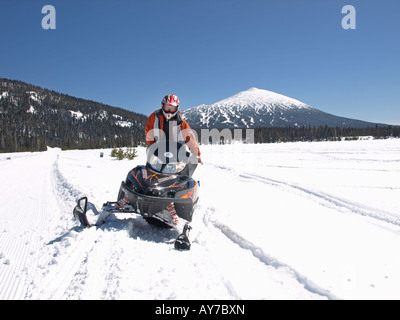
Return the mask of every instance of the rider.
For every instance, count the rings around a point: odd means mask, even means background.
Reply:
[[[169,141],[185,142],[189,149],[197,158],[197,163],[202,163],[200,155],[200,151],[194,134],[189,125],[182,117],[178,109],[180,105],[179,99],[176,95],[170,94],[163,98],[161,105],[161,109],[156,111],[151,114],[147,122],[145,130],[146,140],[147,144],[150,145],[160,140]],[[186,233],[192,228],[186,222],[178,217],[174,203],[170,203],[167,207],[167,216],[164,217],[170,220],[171,222],[181,234],[174,245],[179,248],[190,248],[190,243]]]
[[[146,125],[145,130],[146,141],[149,146],[157,141],[165,139],[166,140],[181,141],[186,143],[189,149],[197,158],[198,163],[202,163],[200,155],[200,151],[194,134],[189,125],[182,117],[178,109],[180,105],[179,99],[176,95],[170,94],[163,98],[161,105],[162,108],[152,113],[149,118]]]

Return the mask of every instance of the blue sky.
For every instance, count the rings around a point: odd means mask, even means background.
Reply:
[[[97,101],[131,110],[148,115],[160,106],[161,98],[170,92],[179,95],[182,110],[204,103],[211,104],[252,87],[270,90],[302,101],[314,107],[333,114],[367,121],[400,124],[400,1],[396,0],[162,0],[98,0],[94,1],[58,0],[0,0],[0,77],[19,80],[78,97]],[[342,7],[350,4],[356,8],[356,30],[342,29]],[[49,4],[56,8],[56,30],[42,29],[42,7]]]

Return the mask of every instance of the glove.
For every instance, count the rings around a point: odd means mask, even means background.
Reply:
[[[197,158],[197,162],[200,164],[204,164],[203,163],[200,156],[198,156]]]

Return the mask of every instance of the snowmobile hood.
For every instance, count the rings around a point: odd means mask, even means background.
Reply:
[[[126,181],[127,187],[136,192],[146,195],[161,197],[175,198],[177,194],[180,194],[196,187],[196,182],[192,179],[184,175],[176,174],[167,174],[156,172],[144,166],[139,166],[129,171]]]
[[[145,167],[141,166],[142,167],[130,171],[128,176],[135,181],[141,186],[144,187],[161,188],[165,188],[172,187],[178,181],[176,181],[179,176],[178,174],[169,174],[159,173]]]

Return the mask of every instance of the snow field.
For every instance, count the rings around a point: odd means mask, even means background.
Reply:
[[[62,151],[56,149],[41,153],[30,153],[0,157],[0,174],[3,182],[0,186],[2,205],[0,212],[0,299],[400,299],[400,293],[400,242],[400,139],[383,140],[247,145],[201,146],[203,165],[199,166],[194,175],[200,182],[200,198],[192,224],[192,249],[188,252],[174,251],[173,243],[177,235],[174,230],[163,230],[147,224],[141,217],[136,215],[110,216],[109,221],[98,228],[82,229],[71,214],[77,198],[86,195],[99,210],[106,200],[115,201],[120,185],[130,169],[145,162],[145,148],[138,148],[139,157],[133,161],[110,159],[110,150]],[[104,158],[99,158],[100,151],[104,152]]]

